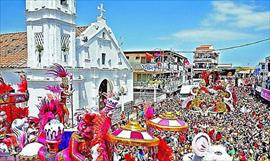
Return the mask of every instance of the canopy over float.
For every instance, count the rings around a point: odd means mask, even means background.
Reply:
[[[138,121],[135,121],[131,120],[125,125],[118,129],[117,129],[113,132],[108,134],[107,137],[107,141],[108,141],[115,144],[131,145],[136,146],[157,146],[159,143],[159,139],[150,135],[146,130],[145,128],[141,127]]]
[[[187,130],[188,126],[188,124],[184,121],[178,118],[171,112],[166,112],[160,115],[156,118],[146,121],[146,123],[148,127],[163,131],[181,132],[183,132]]]
[[[159,139],[151,135],[147,132],[145,128],[141,127],[141,126],[138,121],[130,120],[127,124],[118,129],[117,129],[111,133],[108,133],[106,139],[109,144],[109,148],[113,155],[109,157],[114,159],[112,160],[117,160],[122,157],[127,158],[142,158],[145,156],[147,156],[153,159],[157,158],[158,149]],[[136,155],[136,152],[139,152],[139,155]]]

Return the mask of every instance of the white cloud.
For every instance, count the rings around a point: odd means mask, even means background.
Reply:
[[[171,34],[171,35],[163,37],[159,37],[160,40],[173,40],[191,42],[204,42],[225,41],[239,40],[252,39],[260,38],[261,37],[257,30],[270,30],[270,11],[258,11],[257,8],[242,4],[237,4],[231,1],[212,1],[213,11],[207,17],[203,18],[201,25],[199,27],[192,29],[182,30]]]
[[[270,29],[270,11],[260,11],[256,10],[256,7],[253,7],[242,4],[235,4],[234,2],[228,1],[213,1],[212,4],[214,11],[213,13],[209,14],[210,15],[201,22],[205,26],[223,25],[229,27],[235,27],[240,29],[245,28],[253,28],[256,30],[265,30]]]
[[[199,42],[204,41],[204,42],[223,41],[240,40],[245,39],[254,38],[254,36],[250,34],[246,33],[238,32],[229,30],[221,29],[205,29],[201,28],[199,29],[183,30],[175,33],[167,37],[161,37],[160,39],[164,40],[169,39],[175,39],[184,41],[195,42]]]

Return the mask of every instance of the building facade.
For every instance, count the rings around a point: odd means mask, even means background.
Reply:
[[[219,58],[219,54],[214,48],[212,45],[202,45],[198,47],[197,46],[195,52],[194,50],[193,63],[193,80],[194,82],[198,82],[201,80],[200,77],[202,72],[206,70],[211,71],[216,69],[218,64]]]
[[[188,79],[188,70],[184,63],[187,58],[173,51],[169,50],[151,50],[147,51],[126,51],[124,52],[127,58],[132,66],[133,70],[134,86],[134,99],[137,100],[141,98],[145,100],[153,99],[153,90],[155,89],[157,93],[157,97],[164,98],[163,94],[173,94],[181,88],[182,84],[187,83]],[[191,75],[189,78],[191,79]]]
[[[270,56],[269,56],[267,57],[266,57],[264,62],[259,62],[258,64],[255,68],[254,75],[256,77],[258,84],[257,82],[257,86],[260,86],[262,88],[270,89]]]
[[[111,92],[118,93],[120,88],[125,89],[125,96],[120,98],[120,102],[129,103],[133,101],[133,79],[132,68],[125,56],[118,43],[111,28],[107,25],[106,20],[104,15],[105,11],[101,4],[98,8],[100,11],[100,16],[97,17],[97,21],[92,23],[88,26],[80,27],[76,27],[75,21],[76,13],[75,0],[64,0],[38,1],[26,0],[26,14],[27,32],[5,34],[0,35],[2,40],[0,44],[2,49],[0,58],[1,74],[4,78],[13,83],[9,76],[18,71],[25,71],[29,84],[30,102],[29,100],[30,116],[36,116],[38,112],[36,106],[39,102],[40,98],[44,97],[48,91],[44,89],[46,85],[56,85],[59,81],[47,75],[47,71],[53,63],[58,63],[64,66],[73,76],[73,87],[75,90],[69,103],[69,107],[73,106],[74,110],[81,108],[87,108],[96,111],[102,108],[100,100],[102,92]]]

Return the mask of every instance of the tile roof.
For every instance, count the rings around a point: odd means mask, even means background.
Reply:
[[[82,32],[86,30],[88,26],[79,26],[81,27],[76,27],[76,37],[80,35]]]
[[[27,61],[27,37],[26,32],[18,32],[16,33],[1,34],[0,37],[0,67],[8,67],[6,68],[13,67],[26,67]]]
[[[25,32],[16,32],[18,33],[14,33],[0,34],[0,68],[22,68],[27,67],[27,33]],[[79,27],[76,27],[76,37],[82,33],[87,27],[88,26],[83,26]]]

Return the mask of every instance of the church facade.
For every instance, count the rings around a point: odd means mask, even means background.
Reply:
[[[104,15],[105,11],[102,4],[98,8],[100,11],[100,16],[97,17],[97,21],[92,23],[88,26],[80,27],[76,27],[75,21],[76,13],[75,0],[62,0],[40,1],[26,0],[26,18],[27,32],[4,34],[0,35],[3,40],[0,45],[5,49],[1,50],[0,63],[2,77],[8,82],[15,83],[11,77],[15,72],[22,71],[26,73],[29,84],[29,94],[30,92],[29,107],[30,115],[36,116],[38,112],[36,106],[41,98],[49,92],[44,89],[46,85],[54,85],[59,81],[46,74],[47,70],[55,63],[65,66],[73,76],[72,84],[75,91],[69,102],[69,107],[73,106],[74,110],[81,108],[88,108],[92,110],[97,111],[102,108],[102,97],[101,93],[106,92],[111,92],[118,93],[120,89],[124,89],[125,95],[120,98],[120,102],[127,103],[133,101],[133,79],[132,68],[125,56],[118,43],[111,28],[107,25],[106,20]],[[9,49],[18,47],[18,51],[12,54],[8,52],[15,50]],[[17,54],[17,58],[13,56]]]

